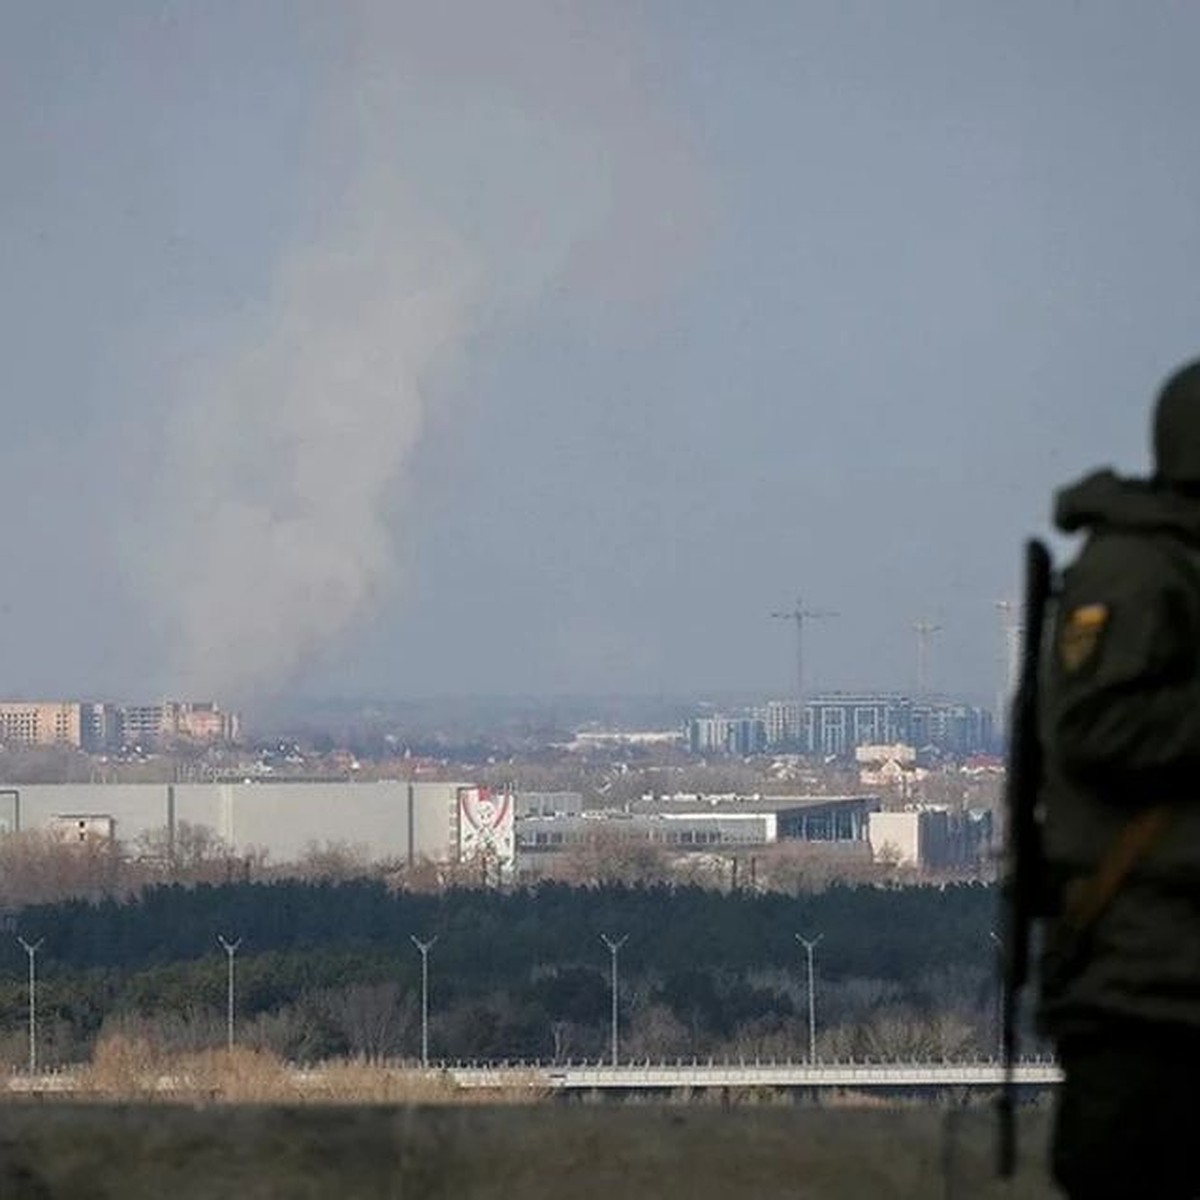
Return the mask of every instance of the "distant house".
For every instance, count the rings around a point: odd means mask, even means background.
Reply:
[[[856,748],[855,759],[859,766],[859,780],[864,786],[897,792],[906,800],[914,794],[917,785],[928,773],[917,765],[917,752],[915,747],[902,743],[879,745],[864,745]]]

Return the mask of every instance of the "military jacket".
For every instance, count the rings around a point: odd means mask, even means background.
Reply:
[[[1152,805],[1168,805],[1166,830],[1140,858],[1086,938],[1083,949],[1068,969],[1043,961],[1042,1024],[1053,1035],[1086,1030],[1117,1017],[1200,1025],[1200,498],[1101,472],[1060,493],[1055,517],[1061,530],[1087,532],[1087,541],[1077,558],[1063,573],[1044,650],[1039,707],[1046,771],[1040,799],[1044,847],[1050,878],[1061,890],[1090,875],[1137,813]],[[1055,942],[1055,918],[1050,919],[1048,943]]]

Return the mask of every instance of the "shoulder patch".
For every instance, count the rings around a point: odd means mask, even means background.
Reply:
[[[1078,671],[1091,659],[1097,650],[1110,615],[1108,605],[1093,603],[1074,608],[1067,616],[1060,630],[1058,640],[1058,652],[1061,665],[1068,672]]]

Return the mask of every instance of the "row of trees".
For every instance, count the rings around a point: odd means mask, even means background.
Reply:
[[[796,930],[824,932],[823,973],[832,979],[876,974],[906,985],[947,964],[985,960],[996,917],[996,889],[980,884],[890,888],[834,886],[801,897],[668,886],[578,888],[552,882],[510,891],[458,888],[439,893],[394,891],[378,880],[364,879],[333,883],[290,879],[264,883],[153,887],[128,900],[73,901],[25,907],[14,920],[27,937],[44,937],[62,967],[135,969],[207,955],[216,927],[240,934],[251,952],[364,948],[394,957],[410,957],[410,932],[439,935],[439,954],[456,977],[504,980],[529,967],[592,962],[599,932],[628,933],[630,941],[623,960],[633,969],[684,970],[699,966],[745,972],[784,966],[796,957]]]
[[[31,907],[18,914],[7,951],[0,945],[0,1053],[21,1059],[27,961],[16,936],[43,941],[38,960],[45,1058],[82,1058],[105,1032],[134,1033],[174,1050],[219,1043],[224,1034],[225,958],[215,934],[242,938],[237,960],[238,1039],[300,1061],[347,1053],[371,1057],[417,1054],[421,965],[410,936],[438,937],[430,958],[431,1053],[449,1057],[599,1057],[606,1052],[610,1013],[609,956],[600,934],[628,936],[620,957],[622,1046],[629,1057],[736,1055],[802,1056],[808,1039],[805,964],[795,933],[823,935],[815,960],[818,1049],[826,1058],[987,1054],[995,1044],[994,889],[979,885],[914,888],[833,887],[806,897],[722,893],[696,888],[575,888],[550,884],[509,893],[455,888],[442,894],[399,894],[374,881],[325,884],[288,882],[155,888],[126,903],[112,899]]]
[[[458,886],[496,882],[494,871],[483,872],[482,865],[372,860],[368,847],[342,843],[311,843],[296,861],[273,863],[264,851],[235,853],[210,826],[180,822],[171,840],[165,828],[149,831],[128,843],[95,838],[69,843],[51,831],[27,831],[0,839],[0,912],[69,900],[126,902],[142,890],[167,883],[190,885],[291,881],[335,883],[372,879],[404,892],[440,892]],[[775,891],[794,895],[820,890],[834,883],[894,884],[915,882],[914,871],[884,862],[872,862],[865,843],[839,848],[842,853],[801,843],[786,843],[747,850],[684,854],[600,828],[566,851],[521,857],[521,880],[527,884],[543,882],[593,887],[614,884],[630,886],[689,885],[717,890]],[[970,874],[989,875],[994,870],[988,865]]]

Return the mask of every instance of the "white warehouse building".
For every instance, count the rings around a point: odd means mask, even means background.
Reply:
[[[65,835],[111,838],[130,848],[144,835],[164,836],[170,845],[180,824],[209,827],[238,855],[265,850],[271,862],[295,861],[313,844],[342,843],[363,848],[372,860],[390,859],[413,863],[421,860],[466,861],[485,853],[511,868],[513,855],[513,798],[468,783],[385,781],[377,782],[272,782],[145,784],[63,784],[0,786],[0,831],[41,829]]]

